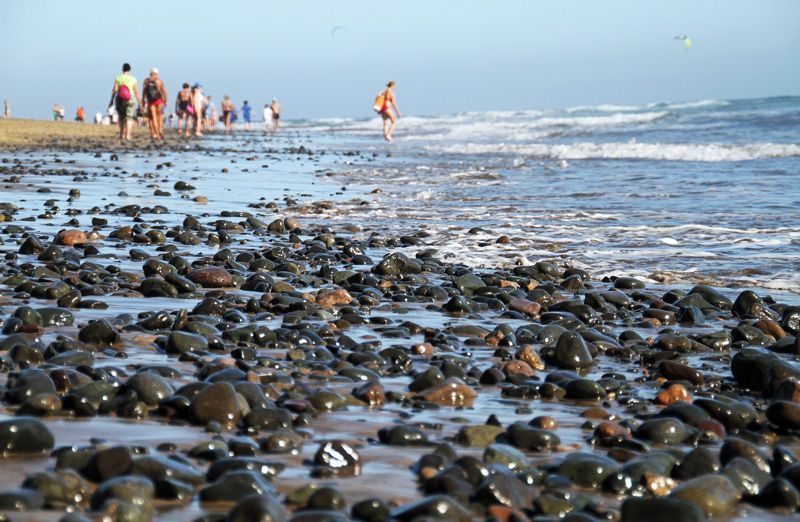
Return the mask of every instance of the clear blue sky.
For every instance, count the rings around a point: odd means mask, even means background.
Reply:
[[[46,118],[54,101],[64,105],[70,118],[79,103],[91,114],[106,107],[112,82],[124,61],[130,62],[140,82],[151,66],[160,68],[171,98],[180,83],[199,81],[218,99],[229,93],[239,105],[245,97],[258,107],[276,95],[284,104],[286,117],[369,116],[373,97],[387,80],[396,79],[399,106],[408,114],[446,113],[473,110],[541,108],[603,103],[624,103],[756,97],[800,93],[800,0],[639,1],[556,0],[550,1],[393,0],[385,2],[342,0],[144,2],[4,0],[0,5],[0,98],[10,100],[14,116]],[[694,39],[694,48],[686,53],[673,36],[686,33]],[[346,28],[330,35],[336,25]]]

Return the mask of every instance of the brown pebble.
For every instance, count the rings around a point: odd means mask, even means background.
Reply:
[[[659,392],[656,398],[656,403],[664,405],[669,405],[678,402],[683,402],[692,403],[692,397],[683,385],[678,383],[670,385],[666,390]]]
[[[549,416],[538,416],[531,420],[530,425],[537,428],[549,430],[554,430],[558,428],[558,424],[557,420],[553,417]]]

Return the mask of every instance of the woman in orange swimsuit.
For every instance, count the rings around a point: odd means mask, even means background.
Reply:
[[[400,116],[400,112],[396,102],[394,91],[395,83],[394,81],[390,81],[383,92],[384,102],[383,106],[379,113],[383,120],[383,132],[385,140],[392,141],[392,133],[397,120]]]

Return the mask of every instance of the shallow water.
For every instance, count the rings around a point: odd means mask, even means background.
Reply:
[[[800,170],[800,97],[784,97],[752,100],[706,100],[684,103],[657,103],[639,106],[606,105],[558,110],[470,113],[447,116],[401,118],[393,145],[377,143],[379,123],[373,120],[308,121],[304,125],[381,156],[376,165],[358,161],[346,166],[346,180],[381,189],[393,204],[374,205],[365,211],[372,222],[402,230],[423,227],[436,233],[443,250],[473,265],[524,263],[547,257],[565,257],[600,275],[634,274],[665,282],[706,282],[720,286],[757,287],[800,293],[800,191],[796,185]],[[501,233],[512,237],[509,245],[490,245]],[[468,235],[470,227],[483,227],[487,231]]]

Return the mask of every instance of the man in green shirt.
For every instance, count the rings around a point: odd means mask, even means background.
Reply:
[[[142,106],[142,100],[137,85],[137,79],[130,74],[131,67],[128,63],[124,63],[122,67],[122,73],[115,78],[112,93],[109,109],[116,99],[116,109],[118,113],[119,120],[120,136],[121,141],[130,141],[133,124],[136,119],[137,113],[137,108]],[[134,104],[134,96],[136,101],[139,105]]]

